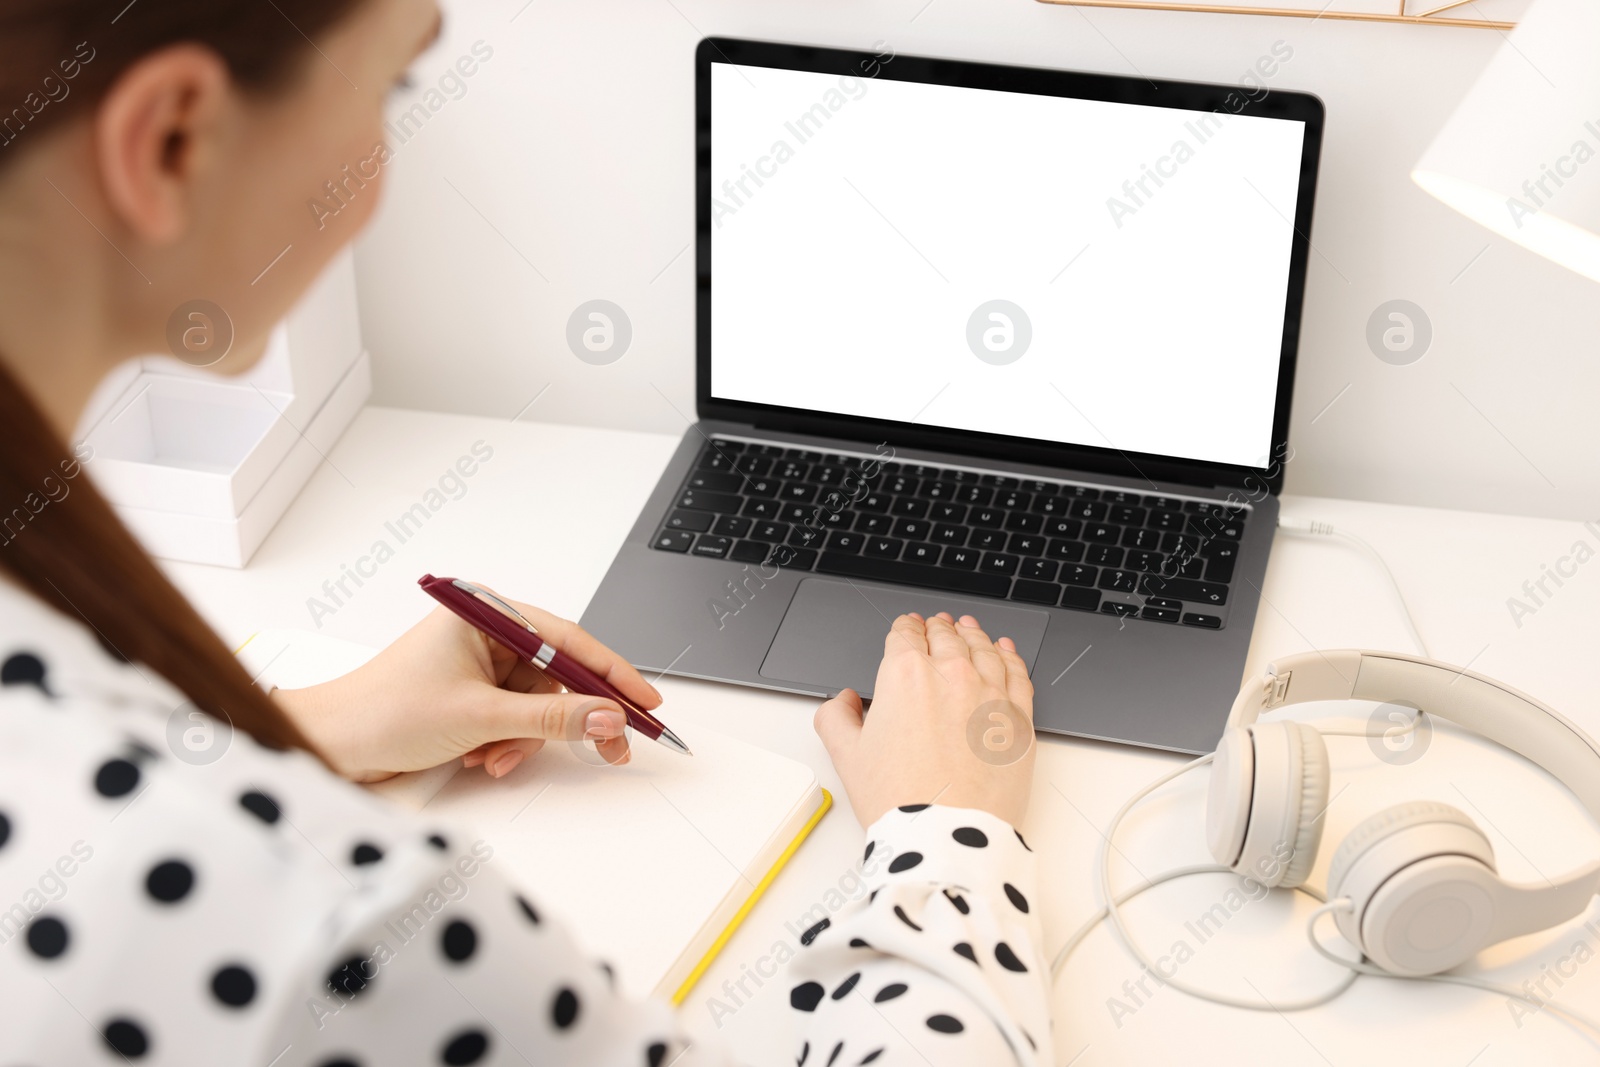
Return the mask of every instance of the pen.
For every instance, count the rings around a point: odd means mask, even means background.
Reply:
[[[496,595],[469,582],[426,574],[417,582],[423,590],[470,625],[529,662],[543,673],[575,693],[609,699],[622,707],[629,725],[647,737],[683,754],[692,755],[691,750],[665,724],[574,658],[563,654],[540,636],[536,627],[516,609]]]

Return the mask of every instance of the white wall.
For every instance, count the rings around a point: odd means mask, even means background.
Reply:
[[[545,389],[523,417],[678,432],[693,413],[692,51],[701,35],[721,34],[865,48],[882,39],[897,51],[1160,77],[1234,82],[1279,39],[1294,48],[1272,85],[1318,93],[1328,112],[1294,414],[1290,491],[1565,517],[1600,518],[1600,465],[1592,461],[1595,400],[1600,396],[1600,293],[1589,283],[1485,232],[1413,186],[1407,171],[1503,37],[1495,31],[1196,14],[1077,9],[1017,0],[481,0],[450,4],[447,37],[418,64],[415,96],[480,38],[495,52],[396,156],[387,203],[357,252],[364,333],[375,360],[376,403],[513,417]],[[621,304],[634,324],[632,347],[616,364],[594,367],[572,356],[564,340],[568,314],[593,297]],[[1417,364],[1396,367],[1377,360],[1365,342],[1367,319],[1381,303],[1399,297],[1420,304],[1433,323],[1433,346]]]

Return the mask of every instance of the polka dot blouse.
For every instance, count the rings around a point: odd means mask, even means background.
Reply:
[[[199,762],[184,732],[218,730],[158,678],[102,648],[92,633],[0,581],[0,1040],[0,1067],[76,1067],[123,1063],[193,1067],[395,1067],[399,1065],[681,1065],[730,1062],[728,1051],[689,1037],[666,1004],[629,1002],[614,992],[608,967],[589,958],[540,903],[537,885],[508,885],[483,842],[399,810],[330,774],[307,755],[270,753],[236,733],[211,762]],[[889,813],[870,828],[864,848],[868,894],[806,928],[786,976],[792,1032],[774,1034],[769,1062],[829,1067],[865,1064],[1044,1064],[1053,1062],[1032,853],[1017,830],[985,812],[918,804]]]

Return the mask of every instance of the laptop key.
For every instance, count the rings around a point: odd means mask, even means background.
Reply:
[[[1003,524],[1005,517],[1004,511],[990,507],[975,507],[969,514],[968,521],[975,526],[988,527],[997,529]]]
[[[941,550],[938,546],[927,543],[914,543],[907,546],[901,557],[905,562],[933,565],[938,562]]]
[[[1085,556],[1085,546],[1082,542],[1065,540],[1051,540],[1046,551],[1048,558],[1075,563],[1082,562]]]
[[[795,503],[784,503],[779,517],[786,522],[806,524],[813,523],[819,512],[818,508],[812,505]]]
[[[780,515],[783,506],[778,501],[770,499],[747,499],[740,510],[740,514],[754,519],[763,520],[775,519]]]
[[[927,516],[929,509],[929,502],[910,496],[900,496],[895,499],[889,509],[891,514],[898,516],[907,516],[921,518]]]
[[[664,530],[658,535],[653,543],[653,547],[662,550],[682,553],[687,552],[693,543],[695,536],[694,532],[679,530]]]
[[[1098,544],[1090,544],[1084,558],[1087,563],[1099,566],[1122,566],[1124,559],[1125,551],[1117,546]]]
[[[794,527],[787,539],[787,543],[792,546],[811,548],[821,548],[825,535],[823,530],[810,527]]]
[[[1176,511],[1181,509],[1182,501],[1177,499],[1163,496],[1147,495],[1143,501],[1144,505],[1151,508],[1169,511]]]
[[[779,492],[779,499],[791,503],[799,502],[804,503],[815,501],[818,493],[818,486],[799,482],[787,482]]]
[[[1222,621],[1219,617],[1196,613],[1187,613],[1182,616],[1182,622],[1186,625],[1215,629],[1221,629]]]
[[[1129,616],[1136,615],[1140,609],[1137,605],[1128,603],[1113,601],[1108,601],[1101,605],[1101,612],[1117,616]]]
[[[827,487],[835,487],[843,485],[849,473],[846,468],[827,465],[817,465],[812,468],[809,479],[816,484]]]
[[[1159,549],[1162,535],[1159,531],[1147,528],[1126,527],[1123,532],[1121,544],[1129,548],[1151,551]]]
[[[712,558],[725,558],[732,545],[732,539],[725,537],[710,535],[704,535],[698,538],[692,550],[693,555]]]
[[[1110,512],[1107,505],[1094,500],[1079,500],[1074,502],[1069,512],[1069,516],[1094,523],[1103,523]]]
[[[665,525],[670,529],[697,532],[703,532],[710,529],[715,516],[711,512],[679,509],[672,512]]]
[[[1156,510],[1151,512],[1148,521],[1148,526],[1154,530],[1177,532],[1181,531],[1185,524],[1185,517],[1181,512],[1166,510]]]
[[[1082,536],[1083,522],[1077,519],[1057,517],[1052,517],[1047,519],[1041,532],[1050,538],[1063,538],[1076,540]]]
[[[1147,603],[1140,613],[1140,618],[1171,623],[1179,622],[1180,611],[1151,606]]]
[[[712,528],[712,532],[718,535],[739,538],[746,537],[753,524],[753,519],[729,515],[724,515],[717,518],[715,524]]]
[[[1148,573],[1160,573],[1166,557],[1159,553],[1144,551],[1129,551],[1123,565],[1126,569]]]
[[[1013,489],[1017,487],[1019,481],[1014,477],[995,474],[985,474],[980,479],[985,486],[996,489]]]
[[[907,518],[897,520],[893,529],[893,535],[911,541],[921,541],[926,540],[931,536],[932,524],[922,519],[912,519]]]
[[[980,570],[992,574],[1013,575],[1019,567],[1019,557],[1007,554],[990,552],[985,554],[980,564]]]
[[[859,514],[852,528],[857,532],[869,535],[888,534],[892,528],[893,520],[885,514]]]
[[[1031,533],[1039,533],[1043,531],[1045,521],[1044,517],[1036,514],[1018,511],[1013,511],[1007,518],[1004,524],[1006,529],[1018,532]]]
[[[780,543],[787,537],[790,527],[787,523],[767,522],[760,522],[755,525],[749,535],[752,539],[773,543]]]
[[[884,513],[888,511],[892,498],[887,494],[880,492],[873,492],[865,495],[856,502],[856,506],[859,510]]]
[[[947,501],[954,497],[959,488],[955,483],[931,479],[922,482],[918,494],[932,501]]]
[[[967,539],[968,531],[967,527],[949,523],[939,523],[934,525],[932,539],[936,542],[943,545],[964,545]]]
[[[1011,536],[1006,547],[1010,553],[1021,556],[1039,556],[1043,554],[1047,541],[1041,536],[1017,533]]]
[[[1155,575],[1145,575],[1140,583],[1139,591],[1147,595],[1161,596],[1197,604],[1220,605],[1227,603],[1228,588],[1224,585]]]
[[[828,550],[846,553],[859,553],[867,539],[864,534],[846,531],[833,531],[828,537],[826,546]]]
[[[690,476],[686,488],[727,492],[739,492],[745,480],[737,473],[702,470],[694,471]]]
[[[961,488],[956,498],[959,502],[969,505],[978,506],[990,504],[993,496],[993,490],[975,483],[965,483]]]
[[[1048,517],[1065,515],[1072,503],[1068,498],[1042,494],[1035,496],[1032,508],[1034,512]]]
[[[1132,593],[1136,591],[1140,575],[1131,571],[1113,568],[1107,568],[1102,570],[1096,585],[1103,590]]]
[[[779,479],[769,476],[762,476],[745,479],[740,487],[745,495],[772,498],[777,496],[781,488],[782,483]]]
[[[1061,495],[1081,501],[1090,501],[1098,499],[1100,494],[1098,490],[1091,487],[1069,485],[1062,488]]]
[[[1060,564],[1055,561],[1037,558],[1023,560],[1020,574],[1020,578],[1043,582],[1050,582],[1054,580],[1059,570]]]
[[[1120,537],[1120,527],[1102,523],[1090,523],[1085,526],[1083,536],[1084,540],[1094,543],[1116,545]]]
[[[1108,490],[1101,494],[1101,500],[1113,505],[1138,505],[1141,500],[1140,494],[1127,491],[1118,491]]]
[[[894,559],[898,557],[904,546],[904,541],[895,538],[879,537],[872,537],[865,543],[864,554],[873,557],[887,559]]]
[[[1138,507],[1123,505],[1112,506],[1108,517],[1110,522],[1126,525],[1137,526],[1142,525],[1145,521],[1147,513],[1145,509]]]
[[[943,590],[948,592],[965,593],[1000,598],[1005,597],[1012,583],[1009,577],[949,568],[928,566],[887,559],[824,552],[816,564],[818,572]]]
[[[1008,540],[1007,535],[997,530],[983,529],[975,529],[968,538],[968,546],[984,550],[991,550],[998,551],[1004,549]]]
[[[1031,494],[1018,490],[1000,492],[995,501],[995,505],[1004,509],[1014,511],[1028,508],[1031,501]]]
[[[1013,583],[1010,599],[1020,601],[1050,606],[1054,606],[1059,601],[1061,589],[1051,582],[1019,579]]]
[[[808,465],[795,459],[791,459],[777,465],[772,472],[772,476],[785,481],[804,479],[809,469]]]
[[[1091,612],[1098,611],[1101,599],[1101,594],[1098,590],[1091,588],[1068,587],[1063,589],[1060,603],[1062,607]]]
[[[762,563],[767,559],[771,546],[763,542],[748,540],[737,541],[729,553],[728,558],[736,562],[751,563]]]
[[[930,509],[928,516],[932,521],[942,523],[960,523],[964,521],[968,510],[965,505],[949,503],[935,503]]]
[[[1181,602],[1167,598],[1155,597],[1151,596],[1146,599],[1147,606],[1172,609],[1177,610],[1181,610],[1182,606]]]
[[[773,459],[747,453],[734,456],[732,462],[732,469],[744,475],[754,476],[767,474],[773,469]]]
[[[971,548],[951,547],[944,550],[941,562],[943,566],[967,570],[976,569],[980,556],[979,552]]]
[[[678,507],[699,510],[729,513],[738,513],[744,502],[739,496],[733,494],[689,489],[683,492],[678,502]]]
[[[714,450],[726,453],[732,453],[746,450],[745,442],[718,437],[714,437],[708,442],[707,451]]]

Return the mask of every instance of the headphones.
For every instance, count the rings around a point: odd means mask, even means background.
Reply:
[[[1330,788],[1329,760],[1322,733],[1302,722],[1258,722],[1262,712],[1313,701],[1360,700],[1402,704],[1455,723],[1528,759],[1560,780],[1600,823],[1600,748],[1586,733],[1543,703],[1500,682],[1432,660],[1393,652],[1344,650],[1301,654],[1270,663],[1264,675],[1246,682],[1235,701],[1213,760],[1206,814],[1208,849],[1221,866],[1268,887],[1302,887],[1317,860]],[[1349,903],[1334,912],[1338,931],[1378,967],[1401,978],[1434,975],[1460,965],[1490,945],[1560,924],[1581,914],[1600,890],[1600,861],[1540,885],[1516,884],[1499,877],[1490,841],[1470,817],[1448,804],[1420,801],[1395,805],[1363,821],[1341,841],[1331,860],[1326,899]]]

